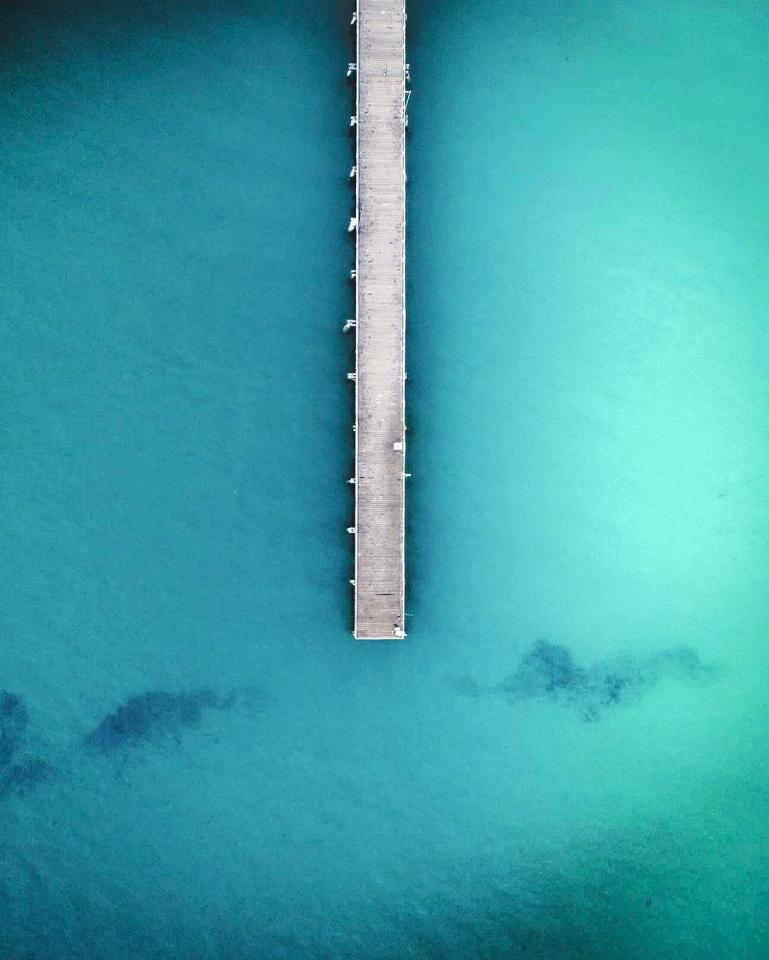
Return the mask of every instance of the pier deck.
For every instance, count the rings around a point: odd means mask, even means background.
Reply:
[[[361,639],[395,639],[405,635],[405,355],[405,143],[406,121],[405,0],[357,0],[356,167],[356,284],[355,583],[354,635]]]

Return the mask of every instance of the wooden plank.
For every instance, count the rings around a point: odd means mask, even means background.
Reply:
[[[405,198],[406,179],[405,166],[405,0],[357,0],[356,189],[356,380],[355,637],[362,639],[393,639],[405,636]]]

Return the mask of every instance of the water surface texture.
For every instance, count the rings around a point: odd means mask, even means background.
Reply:
[[[531,957],[546,960],[761,960],[769,950],[767,915],[769,519],[764,492],[769,474],[769,179],[769,16],[759,2],[411,2],[409,188],[410,638],[401,644],[355,644],[350,636],[351,402],[349,341],[340,330],[352,307],[349,164],[349,4],[330,0],[60,3],[7,3],[0,14],[0,322],[2,326],[0,681],[0,955],[18,960],[253,960]]]

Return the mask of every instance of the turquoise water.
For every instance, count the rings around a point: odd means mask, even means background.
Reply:
[[[351,348],[340,327],[351,308],[347,120],[351,102],[343,71],[352,54],[348,2],[112,3],[7,4],[0,15],[0,254],[2,258],[2,570],[0,669],[0,956],[18,960],[258,958],[763,958],[767,953],[767,630],[769,411],[767,108],[769,17],[757,2],[411,3],[409,190],[410,637],[402,644],[355,644],[349,636],[351,397],[344,378]]]

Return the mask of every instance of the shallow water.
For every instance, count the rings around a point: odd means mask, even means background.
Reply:
[[[3,342],[1,687],[20,697],[29,718],[1,709],[0,950],[13,959],[316,957],[764,958],[767,951],[767,636],[769,383],[766,150],[769,19],[760,4],[670,3],[411,3],[409,189],[410,638],[402,644],[355,644],[349,635],[350,400],[343,321],[350,312],[349,171],[348,4],[331,2],[9,4],[0,15],[0,167]],[[584,678],[623,679],[617,701],[586,703]],[[681,646],[703,669],[658,669]],[[109,716],[110,751],[87,748]],[[531,661],[539,639],[569,654]],[[224,709],[186,709],[205,690]]]

